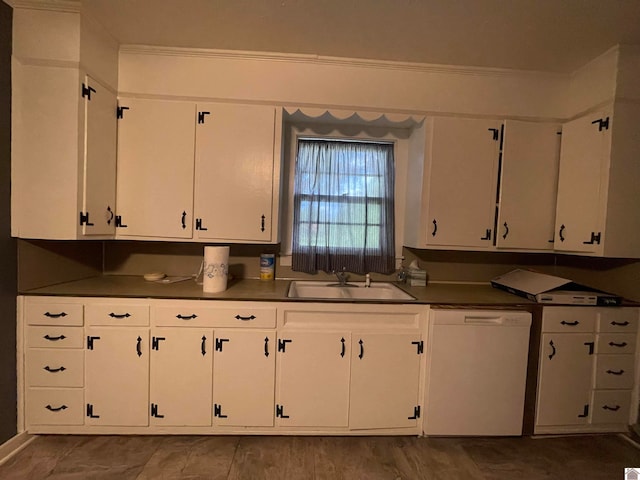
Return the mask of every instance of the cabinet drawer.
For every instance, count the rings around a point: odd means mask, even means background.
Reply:
[[[92,304],[86,305],[85,309],[86,323],[92,326],[100,325],[109,326],[149,326],[149,306],[145,304],[122,304],[114,303],[112,304]]]
[[[598,309],[587,307],[548,307],[543,309],[543,313],[542,332],[594,332],[598,315]]]
[[[632,354],[635,352],[636,342],[636,334],[632,333],[628,334],[620,333],[602,333],[597,335],[597,354]]]
[[[83,389],[49,389],[31,388],[27,390],[26,407],[26,417],[27,425],[82,425],[84,421],[84,410]]]
[[[31,387],[82,387],[84,378],[84,351],[79,349],[28,349],[26,357],[26,364],[25,366],[27,385]]]
[[[231,307],[207,307],[197,303],[185,302],[186,303],[167,306],[160,306],[152,307],[153,326],[181,326],[204,327],[241,327],[274,328],[276,324],[276,309],[272,307],[264,307],[248,305],[244,303],[235,305]]]
[[[31,326],[27,328],[27,347],[32,348],[83,348],[84,342],[83,343],[84,336],[82,327],[64,327],[42,326]]]
[[[629,421],[629,417],[631,401],[631,391],[627,390],[619,390],[601,391],[595,390],[593,396],[593,400],[592,405],[593,407],[591,423],[596,424],[623,424],[627,425]]]
[[[44,303],[34,303],[33,301],[27,300],[25,308],[25,316],[27,325],[50,325],[73,326],[83,326],[83,304],[59,303],[50,302]]]
[[[639,313],[637,308],[608,308],[600,310],[599,332],[627,332],[632,333],[638,331],[638,317]]]
[[[596,374],[595,389],[632,389],[634,381],[634,355],[598,355],[596,359]]]

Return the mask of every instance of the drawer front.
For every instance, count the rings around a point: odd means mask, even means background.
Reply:
[[[83,389],[50,389],[30,388],[27,390],[26,407],[26,419],[27,425],[83,425],[84,419],[84,412]]]
[[[86,305],[85,310],[86,321],[87,325],[96,326],[149,326],[149,306],[145,304],[120,304],[114,303],[112,304],[93,304]]]
[[[632,389],[634,381],[634,355],[598,355],[596,359],[596,376],[595,389]]]
[[[76,349],[28,349],[26,357],[26,363],[25,368],[27,385],[30,387],[82,387],[84,382],[84,350]]]
[[[631,391],[627,390],[619,390],[603,391],[595,390],[593,396],[593,400],[592,404],[593,408],[591,423],[596,424],[622,424],[627,425],[629,421],[631,400]]]
[[[599,332],[616,332],[621,333],[626,332],[633,333],[638,331],[639,311],[637,308],[606,308],[600,310]]]
[[[25,307],[25,316],[27,325],[83,326],[83,304],[57,303],[52,302],[42,303],[35,303],[27,299]]]
[[[631,354],[635,353],[636,343],[636,334],[632,333],[628,334],[622,333],[602,333],[597,335],[597,354]]]
[[[275,307],[254,306],[246,303],[238,304],[231,307],[206,307],[197,303],[185,302],[186,303],[167,306],[152,306],[152,318],[154,326],[181,326],[204,327],[223,327],[275,328],[276,322],[276,311]]]
[[[42,326],[29,326],[27,329],[27,347],[32,348],[83,348],[84,344],[84,336],[82,327],[64,327]]]
[[[598,316],[598,309],[589,307],[544,307],[543,312],[542,332],[594,332]]]

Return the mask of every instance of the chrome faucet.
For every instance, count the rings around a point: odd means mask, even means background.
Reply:
[[[332,273],[336,276],[340,286],[346,286],[347,284],[348,274],[346,271],[346,267],[343,267],[342,271],[337,271],[333,270]]]

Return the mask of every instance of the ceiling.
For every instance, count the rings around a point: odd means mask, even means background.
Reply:
[[[617,44],[640,44],[640,0],[82,0],[91,14],[113,33],[120,43],[195,48],[291,53],[396,61],[563,72],[571,72]]]

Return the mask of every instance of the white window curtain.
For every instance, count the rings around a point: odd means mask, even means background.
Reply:
[[[394,167],[393,144],[310,139],[299,139],[294,177],[294,215],[292,253],[292,270],[309,273],[338,271],[342,270],[362,274],[371,272],[392,273],[395,267],[394,210]]]

